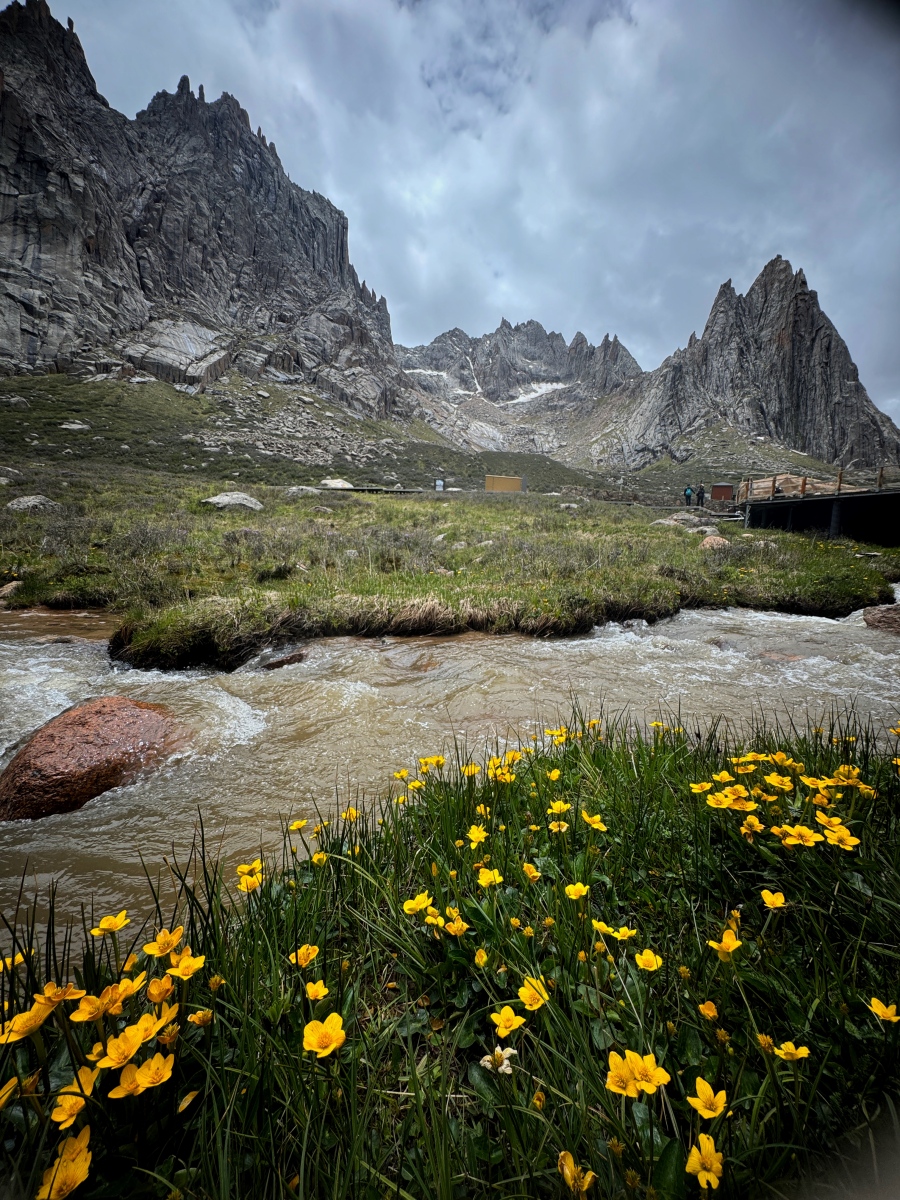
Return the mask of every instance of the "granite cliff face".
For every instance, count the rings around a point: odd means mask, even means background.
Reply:
[[[568,346],[559,334],[547,334],[536,321],[513,327],[505,321],[495,333],[473,340],[457,329],[442,335],[428,346],[397,350],[399,363],[427,398],[421,403],[426,417],[447,433],[480,448],[540,449],[572,462],[637,469],[667,454],[678,460],[692,457],[691,439],[712,426],[729,427],[739,440],[763,438],[831,463],[841,462],[847,467],[900,465],[900,430],[871,403],[842,338],[819,305],[804,276],[779,256],[768,263],[744,297],[736,293],[729,281],[720,288],[701,338],[694,336],[655,370],[643,372],[622,344],[607,337],[595,348],[579,333]]]
[[[769,262],[743,297],[727,282],[720,287],[701,338],[692,335],[686,348],[677,350],[656,369],[630,381],[611,397],[604,415],[608,425],[593,444],[592,453],[596,460],[616,458],[616,445],[623,465],[640,465],[715,422],[726,423],[742,434],[770,439],[827,462],[856,466],[900,465],[900,431],[869,399],[846,345],[809,288],[803,270],[793,271],[790,263],[778,256]]]
[[[125,363],[176,383],[203,385],[231,366],[254,375],[265,367],[303,379],[351,405],[377,415],[388,415],[399,389],[386,302],[361,284],[349,260],[346,217],[328,201],[289,182],[273,144],[251,129],[246,111],[228,94],[209,104],[183,77],[175,94],[160,92],[133,121],[110,108],[97,91],[73,26],[63,29],[43,0],[12,3],[0,16],[0,372],[105,371]]]

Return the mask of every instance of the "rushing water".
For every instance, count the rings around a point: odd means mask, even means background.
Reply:
[[[569,713],[574,698],[586,714],[627,709],[643,720],[681,712],[684,722],[723,716],[738,722],[760,712],[802,722],[850,705],[881,728],[900,711],[900,638],[867,628],[858,614],[841,621],[738,610],[688,611],[660,624],[607,625],[586,637],[554,641],[482,636],[372,640],[332,639],[311,644],[304,662],[269,672],[251,664],[232,674],[198,670],[178,673],[134,671],[111,665],[105,651],[111,622],[97,614],[0,614],[0,768],[12,755],[17,742],[67,707],[88,697],[116,694],[166,704],[189,732],[187,748],[155,773],[97,798],[80,810],[39,821],[0,823],[0,908],[8,912],[26,864],[30,894],[58,878],[63,910],[72,913],[93,893],[97,910],[113,911],[127,904],[147,909],[141,856],[154,871],[173,847],[184,854],[202,811],[207,839],[233,857],[280,843],[280,814],[331,810],[337,796],[381,789],[396,769],[462,735],[477,755],[485,743]]]

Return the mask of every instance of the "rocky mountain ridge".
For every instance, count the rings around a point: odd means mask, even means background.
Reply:
[[[396,347],[398,361],[426,397],[421,406],[427,419],[446,434],[480,449],[535,449],[577,464],[639,469],[667,454],[676,460],[691,458],[695,435],[717,426],[729,427],[737,438],[765,439],[822,460],[857,467],[900,466],[900,431],[869,399],[846,345],[809,288],[804,274],[778,255],[767,264],[744,296],[737,294],[730,280],[721,286],[700,339],[696,335],[654,370],[644,372],[616,337],[593,347],[580,332],[570,343],[533,321],[513,327],[505,320],[495,332],[474,340],[456,328],[423,347]]]

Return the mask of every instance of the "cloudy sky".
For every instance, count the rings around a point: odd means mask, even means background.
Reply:
[[[500,323],[535,318],[570,339],[579,328],[593,341],[616,332],[645,369],[653,367],[703,325],[718,284],[730,277],[741,292],[776,252],[803,267],[825,310],[844,336],[873,400],[900,421],[900,36],[891,7],[851,0],[190,0],[50,0],[57,17],[73,16],[100,89],[114,106],[133,116],[158,89],[173,90],[184,73],[212,99],[226,89],[236,95],[277,148],[293,181],[329,196],[349,216],[352,259],[361,276],[388,299],[396,341],[414,345],[456,325],[477,336]]]

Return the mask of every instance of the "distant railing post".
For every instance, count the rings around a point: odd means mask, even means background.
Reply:
[[[803,476],[801,481],[800,492],[801,497],[805,496],[807,484],[807,476]]]
[[[769,499],[773,499],[775,495],[776,489],[777,480],[778,476],[773,474],[771,485],[770,495]]]
[[[876,487],[878,491],[882,490],[883,486],[884,464],[882,463],[879,469]]]
[[[839,470],[837,482],[836,494],[840,495],[842,483],[843,477],[843,466]]]

